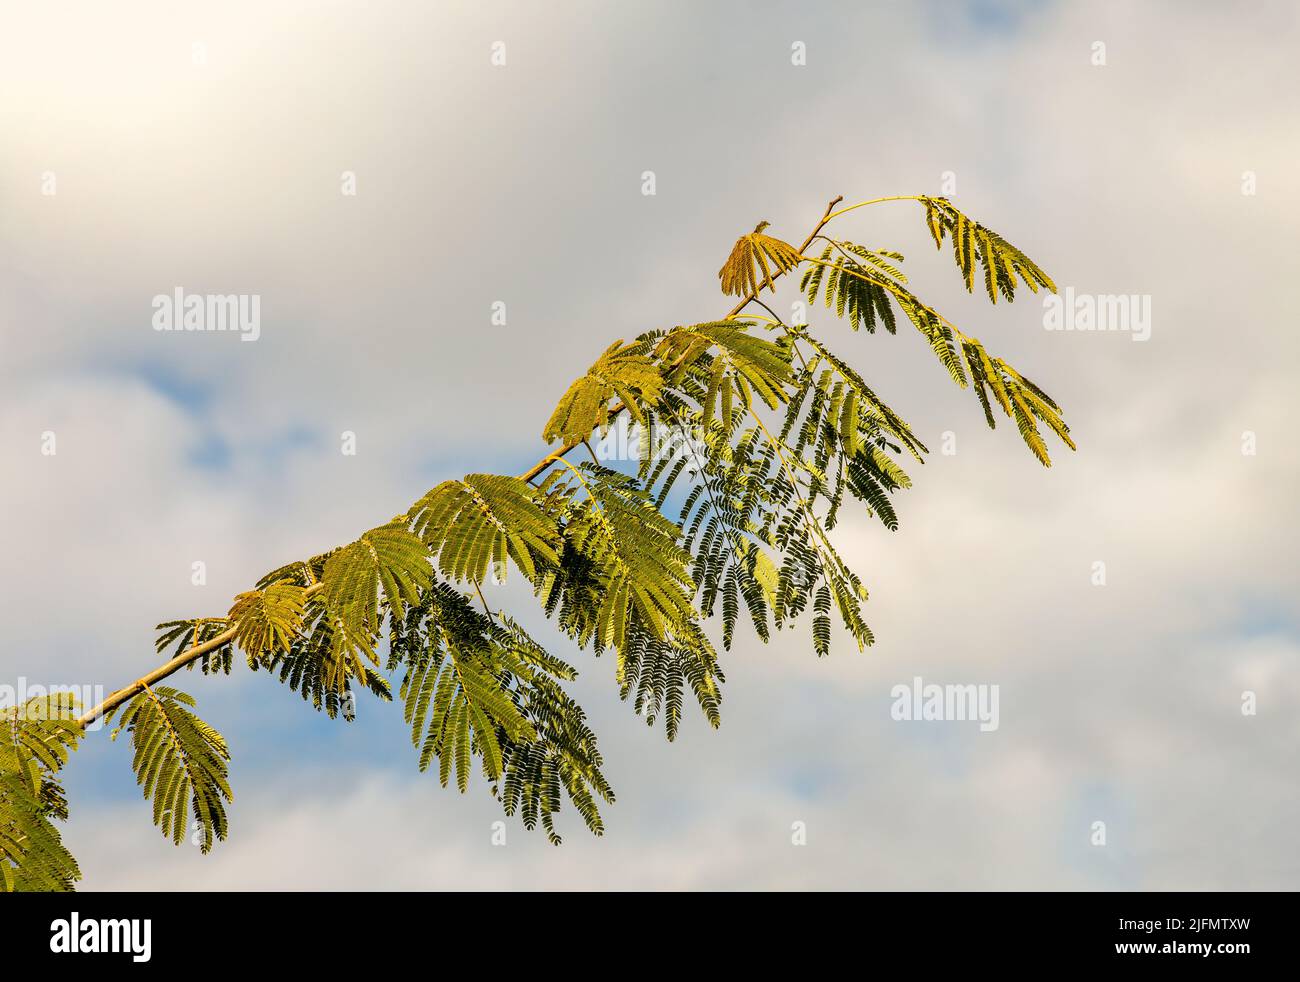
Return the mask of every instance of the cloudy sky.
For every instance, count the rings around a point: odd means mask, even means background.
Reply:
[[[617,701],[610,660],[580,655],[577,693],[595,723],[618,797],[597,840],[567,811],[559,850],[511,821],[505,848],[490,843],[499,810],[480,784],[463,797],[417,771],[399,708],[363,698],[355,725],[327,721],[263,675],[179,679],[232,744],[231,840],[207,856],[162,840],[132,779],[129,747],[92,733],[66,773],[74,813],[65,833],[91,888],[890,888],[895,889],[1300,888],[1293,831],[1300,822],[1300,626],[1296,614],[1296,390],[1299,32],[1294,4],[1100,3],[23,3],[4,1],[0,41],[0,450],[3,454],[0,683],[121,685],[153,666],[152,625],[166,618],[220,613],[266,569],[343,542],[401,510],[440,479],[473,471],[519,472],[539,457],[541,426],[563,388],[613,339],[725,313],[715,274],[736,236],[762,219],[798,243],[830,198],[941,193],[1015,242],[1076,293],[1149,297],[1152,334],[1048,332],[1037,297],[995,307],[962,291],[949,257],[935,254],[915,204],[886,203],[843,218],[843,236],[906,253],[913,287],[1058,398],[1081,448],[1044,471],[1005,424],[990,433],[972,396],[954,388],[915,334],[865,336],[824,320],[825,333],[936,451],[900,499],[901,531],[846,519],[837,538],[869,587],[876,645],[861,655],[844,636],[820,662],[802,629],[764,646],[747,636],[729,653],[721,730],[691,716],[673,745]],[[261,338],[152,331],[152,297],[175,290],[261,296]],[[1000,726],[891,720],[891,689],[914,679],[1000,686]],[[356,433],[356,456],[340,453],[341,432]],[[191,584],[193,562],[207,563],[207,585]]]

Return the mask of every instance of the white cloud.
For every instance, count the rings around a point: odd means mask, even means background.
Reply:
[[[667,748],[613,703],[606,662],[589,667],[583,685],[620,797],[600,842],[573,828],[558,853],[512,826],[506,850],[487,845],[496,807],[481,793],[462,801],[427,777],[353,768],[327,779],[308,746],[239,786],[233,840],[209,858],[162,843],[139,802],[75,801],[72,835],[92,887],[722,886],[1295,888],[1293,761],[1300,744],[1294,620],[1297,466],[1287,423],[1296,416],[1294,294],[1296,23],[1286,3],[1235,10],[1173,4],[1022,5],[1009,33],[937,7],[673,6],[553,14],[513,7],[312,8],[312,18],[235,4],[216,22],[159,5],[129,23],[113,15],[62,44],[42,8],[27,6],[0,59],[0,99],[33,93],[8,133],[0,271],[5,353],[0,410],[10,562],[0,577],[9,610],[0,673],[33,677],[93,664],[114,685],[149,664],[151,624],[181,613],[217,613],[262,570],[384,520],[445,473],[527,466],[552,400],[611,338],[722,312],[713,272],[737,232],[763,217],[796,240],[829,196],[935,192],[942,171],[957,173],[956,199],[1080,291],[1152,295],[1153,339],[1045,333],[1037,299],[995,308],[962,294],[947,256],[936,255],[911,204],[857,211],[845,234],[905,249],[916,288],[1060,399],[1081,448],[1044,473],[1006,424],[988,434],[972,394],[955,391],[917,338],[828,334],[936,449],[943,430],[956,432],[959,452],[918,467],[897,535],[853,519],[838,534],[871,588],[875,649],[813,660],[805,629],[730,653],[723,730],[695,726]],[[888,722],[887,689],[914,676],[1001,684],[1003,727],[991,734]],[[146,327],[150,297],[173,286],[264,294],[263,340],[158,335]],[[205,394],[187,411],[141,382],[145,365]],[[230,447],[229,467],[205,470],[189,461],[194,448],[216,438]],[[251,756],[266,721],[253,709],[230,721]],[[199,597],[187,579],[193,558],[209,559],[210,585]],[[1111,846],[1087,846],[1089,822],[1107,820]],[[507,39],[509,67],[488,66],[488,43]],[[807,817],[810,846],[789,845],[789,822]],[[359,433],[358,458],[336,453],[341,429]],[[59,457],[40,458],[38,435],[57,429]],[[358,198],[338,195],[341,170],[358,172]],[[209,68],[195,72],[189,44],[207,39]],[[1241,689],[1258,690],[1259,716],[1240,715]],[[38,175],[58,171],[59,196],[40,197]],[[639,195],[641,170],[657,170],[659,195]],[[807,41],[808,66],[789,66],[794,39]],[[508,327],[488,323],[496,299],[508,302]],[[1096,39],[1108,42],[1107,67],[1087,62]],[[1240,194],[1242,171],[1258,173],[1259,195]],[[1107,586],[1088,582],[1094,560],[1107,562]],[[1240,454],[1242,431],[1257,433],[1258,455]]]

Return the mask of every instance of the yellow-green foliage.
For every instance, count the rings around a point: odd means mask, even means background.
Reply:
[[[224,840],[228,829],[224,803],[232,798],[227,769],[229,754],[224,738],[188,709],[196,704],[192,697],[171,687],[146,687],[122,707],[119,724],[112,734],[114,739],[123,731],[130,734],[133,755],[132,766],[145,798],[152,802],[154,823],[178,845],[185,838],[191,813],[197,825],[198,843],[206,854],[217,839]]]
[[[67,805],[57,776],[81,736],[81,727],[74,722],[75,699],[62,694],[36,699],[0,711],[0,887],[5,891],[70,891],[81,874],[74,858],[64,847],[54,820],[67,819]]]
[[[757,296],[802,267],[799,290],[856,331],[896,333],[899,313],[916,328],[958,386],[973,388],[990,427],[999,408],[1043,465],[1051,464],[1039,422],[1073,449],[1060,409],[1041,389],[911,292],[900,252],[865,247],[825,231],[842,216],[876,200],[825,214],[801,249],[766,233],[766,221],[738,241],[719,273],[723,293],[742,298],[732,315],[616,341],[565,391],[542,434],[557,449],[520,476],[473,474],[436,485],[399,516],[338,548],[279,567],[236,598],[225,616],[168,621],[158,626],[157,650],[173,659],[89,715],[121,713],[118,730],[130,733],[135,773],[163,833],[179,843],[192,815],[204,852],[227,834],[227,744],[193,713],[193,698],[155,681],[182,666],[228,675],[238,647],[251,670],[275,676],[317,709],[350,720],[359,689],[388,701],[394,678],[421,770],[436,766],[441,782],[465,791],[479,776],[510,814],[559,841],[553,818],[570,803],[592,833],[604,831],[599,805],[614,801],[586,715],[565,690],[577,672],[526,633],[509,612],[489,606],[482,588],[516,568],[536,596],[538,611],[575,650],[612,653],[618,691],[648,723],[675,738],[689,697],[710,725],[719,726],[723,673],[710,631],[729,649],[743,614],[760,640],[808,615],[812,651],[828,654],[837,621],[861,650],[874,639],[862,613],[868,592],[834,547],[832,534],[847,508],[899,527],[893,495],[911,484],[900,460],[921,461],[928,450],[900,415],[881,400],[842,352],[845,332],[782,322]],[[67,813],[56,777],[81,732],[76,723],[28,718],[14,710],[0,715],[0,875],[5,889],[68,889],[80,875],[53,823]],[[1017,284],[1055,290],[1049,276],[1015,247],[941,198],[917,197],[918,202],[937,248],[947,241],[968,291],[979,277],[990,300],[1013,300]],[[625,464],[567,459],[624,415],[643,429],[641,454]],[[672,453],[654,449],[667,436]]]

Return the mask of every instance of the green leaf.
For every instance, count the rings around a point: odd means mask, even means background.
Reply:
[[[81,874],[75,859],[63,844],[54,821],[68,818],[67,806],[57,774],[75,749],[82,731],[76,720],[76,700],[69,694],[61,693],[0,710],[0,892],[71,891]]]
[[[575,442],[587,439],[598,429],[604,431],[611,417],[611,402],[616,396],[637,422],[646,423],[646,408],[655,403],[663,383],[661,374],[653,359],[646,355],[646,345],[642,342],[625,343],[619,340],[609,347],[582,377],[573,382],[560,401],[543,431],[543,437],[548,443],[557,440]]]
[[[478,757],[484,777],[493,784],[507,814],[520,813],[526,827],[532,828],[540,818],[552,841],[559,842],[551,817],[561,809],[561,787],[595,834],[604,830],[595,799],[613,802],[613,794],[600,771],[601,759],[582,711],[558,685],[577,676],[574,668],[548,654],[508,617],[499,621],[473,609],[467,597],[445,584],[436,584],[408,614],[393,644],[393,659],[407,668],[399,691],[422,771],[437,761],[440,781],[445,787],[455,773],[457,787],[463,792],[468,788],[472,759]]]
[[[421,591],[429,587],[433,577],[428,546],[405,527],[406,515],[401,520],[371,530],[352,543],[334,552],[324,566],[322,581],[324,601],[329,613],[335,644],[341,656],[353,657],[361,653],[374,662],[380,623],[380,596],[397,617],[401,616],[405,605],[419,602]]]
[[[945,238],[951,238],[954,257],[969,293],[973,291],[977,266],[982,268],[981,278],[990,301],[996,303],[999,293],[1009,302],[1013,301],[1018,277],[1035,293],[1042,287],[1053,293],[1057,290],[1050,277],[1021,251],[996,233],[964,215],[946,198],[924,197],[922,201],[925,208],[927,225],[937,248],[941,248]]]
[[[145,798],[153,803],[153,819],[165,836],[179,845],[185,837],[191,813],[197,825],[198,844],[206,854],[217,840],[225,840],[228,831],[225,803],[232,799],[227,766],[230,756],[223,736],[189,710],[196,704],[192,696],[166,686],[146,687],[123,706],[113,737],[124,731],[130,734],[133,753],[132,767]]]
[[[749,331],[754,323],[742,321],[720,321],[675,328],[667,333],[656,343],[655,354],[673,380],[680,379],[687,371],[700,368],[703,359],[709,359],[704,368],[711,378],[710,393],[721,390],[723,378],[730,380],[730,385],[747,401],[747,388],[756,393],[768,407],[774,409],[786,400],[785,388],[791,379],[791,350],[789,346],[754,336]],[[705,405],[706,416],[711,416],[713,399],[710,395]]]
[[[287,651],[301,628],[306,600],[306,588],[287,582],[277,582],[260,589],[238,594],[227,616],[235,625],[236,631],[233,641],[254,660],[265,654]]]
[[[412,507],[413,529],[435,556],[441,573],[454,580],[483,583],[491,569],[499,581],[505,579],[507,559],[512,559],[530,581],[536,579],[538,562],[556,564],[559,537],[556,520],[543,509],[537,489],[519,478],[484,474],[472,474],[460,481],[447,481],[432,489]]]
[[[692,601],[695,586],[689,571],[690,556],[680,547],[681,529],[657,510],[647,492],[631,477],[586,462],[577,469],[552,480],[573,480],[570,489],[587,495],[574,506],[562,533],[565,540],[588,567],[599,584],[592,623],[597,650],[612,647],[622,652],[627,647],[630,619],[637,616],[651,635],[661,641],[687,633],[696,615]]]

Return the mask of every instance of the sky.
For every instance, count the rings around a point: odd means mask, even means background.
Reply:
[[[1300,15],[1292,3],[445,3],[4,3],[0,46],[0,529],[0,684],[122,685],[154,666],[153,624],[176,617],[220,614],[266,570],[346,541],[401,511],[437,481],[475,471],[521,472],[542,454],[541,429],[560,393],[612,340],[725,313],[715,274],[736,237],[757,223],[798,244],[831,199],[941,193],[1019,246],[1075,295],[1128,295],[1150,305],[1150,333],[1047,331],[1042,300],[1025,292],[1011,307],[966,294],[948,255],[935,253],[915,203],[881,203],[841,219],[844,237],[905,253],[912,288],[1057,398],[1080,449],[1040,468],[1007,422],[990,432],[971,393],[956,390],[915,333],[860,335],[818,310],[809,319],[935,451],[897,500],[899,531],[848,514],[835,539],[872,594],[865,612],[878,641],[863,654],[841,633],[819,661],[805,626],[762,644],[745,632],[727,655],[721,729],[690,713],[672,745],[617,699],[612,660],[574,651],[531,610],[526,622],[583,672],[573,689],[595,726],[617,796],[599,840],[562,812],[559,849],[509,819],[504,846],[493,842],[500,811],[480,780],[465,797],[418,770],[399,708],[362,697],[355,724],[326,720],[264,674],[176,678],[232,746],[231,838],[207,855],[162,839],[135,784],[126,743],[91,732],[65,773],[73,814],[64,831],[90,889],[1300,889],[1293,830],[1300,822],[1300,634],[1297,565],[1296,342]],[[153,299],[175,291],[260,297],[260,337],[153,330]],[[893,687],[923,681],[999,687],[999,725],[892,719]],[[505,585],[503,603],[527,611],[527,593]],[[797,296],[789,285],[769,302],[788,310]]]

